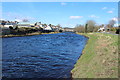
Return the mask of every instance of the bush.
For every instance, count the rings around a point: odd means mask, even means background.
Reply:
[[[111,31],[116,31],[116,27],[115,29],[114,27],[109,30]]]
[[[11,26],[9,26],[9,29],[13,29],[13,27]]]
[[[59,30],[59,32],[63,32],[63,30]]]
[[[116,34],[119,34],[120,33],[120,29],[116,29]]]
[[[86,24],[87,29],[87,32],[93,32],[94,30],[94,29],[96,22],[92,20],[89,20],[86,22],[87,26]]]
[[[82,25],[76,25],[76,27],[74,29],[75,33],[76,32],[84,33],[85,31],[85,27]]]

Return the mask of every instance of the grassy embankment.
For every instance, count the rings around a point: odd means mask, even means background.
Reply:
[[[118,78],[118,36],[116,35],[100,33],[83,33],[80,35],[84,35],[88,37],[89,37],[89,39],[83,51],[83,54],[82,55],[78,60],[74,67],[75,68],[71,71],[72,75],[72,78]],[[80,34],[79,32],[78,34]]]
[[[33,27],[19,27],[19,25],[17,29],[12,29],[6,28],[4,27],[0,28],[0,37],[16,37],[27,36],[38,35],[45,34],[49,34],[60,33],[58,32],[47,32],[43,31],[40,29]]]
[[[48,34],[54,34],[59,32],[53,32],[45,33],[33,32],[35,33],[31,33],[19,35],[14,35],[10,34],[8,35],[4,35],[0,36],[0,38],[12,37],[16,37],[29,36],[35,35]]]

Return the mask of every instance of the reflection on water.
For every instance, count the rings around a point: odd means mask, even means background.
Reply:
[[[68,32],[65,33],[51,34],[38,35],[34,36],[18,37],[7,38],[3,38],[3,46],[2,44],[3,50],[3,67],[2,65],[3,71],[3,77],[12,78],[68,78],[71,76],[70,73],[71,70],[81,54],[82,50],[86,44],[87,38],[83,36]]]

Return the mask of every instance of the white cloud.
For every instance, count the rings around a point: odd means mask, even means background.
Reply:
[[[94,18],[99,18],[99,17],[94,15],[90,15],[89,17]]]
[[[101,8],[104,10],[108,8],[106,7]]]
[[[78,19],[83,18],[83,16],[70,16],[70,19]]]
[[[113,13],[113,11],[109,11],[106,13]]]
[[[116,23],[115,22],[114,26],[118,26],[118,22],[120,19],[120,18],[116,17],[114,17],[110,20],[114,20]]]
[[[63,2],[61,2],[61,5],[67,5],[67,3]]]
[[[6,19],[0,18],[0,20],[4,20]]]
[[[117,22],[119,20],[120,20],[119,18],[115,17],[111,19]]]
[[[18,13],[8,12],[3,14],[7,16],[2,17],[5,18],[7,20],[15,20],[21,22],[25,19],[30,20],[28,21],[35,20],[35,18],[28,16],[23,15]]]
[[[20,19],[15,19],[15,21],[22,22],[22,20]]]

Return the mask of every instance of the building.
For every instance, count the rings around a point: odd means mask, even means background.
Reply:
[[[36,22],[34,25],[34,27],[39,28],[44,28],[43,24],[40,23],[42,22]]]
[[[105,32],[105,27],[102,27],[98,29],[98,32]]]
[[[52,31],[53,30],[52,27],[51,28],[48,24],[46,27],[45,26],[43,30],[47,30]]]
[[[74,28],[67,28],[69,27],[63,29],[65,30],[63,31],[68,32],[74,32]]]
[[[19,29],[21,27],[34,27],[34,24],[31,24],[26,22],[24,23],[19,23],[18,25]]]

